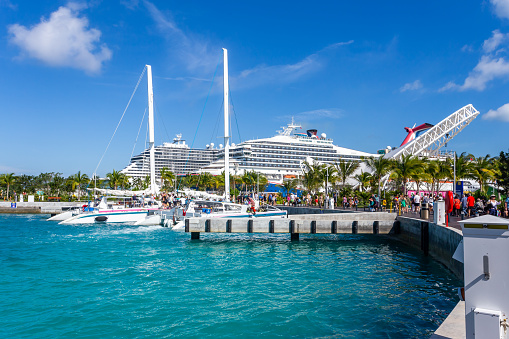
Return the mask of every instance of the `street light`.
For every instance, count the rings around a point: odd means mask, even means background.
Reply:
[[[329,177],[328,168],[329,168],[326,164],[326,178],[325,195],[325,208],[327,209],[329,204],[328,193],[328,175]]]
[[[234,195],[233,200],[234,198],[234,203],[236,203],[236,196],[235,192],[236,188],[236,184],[235,180],[236,181],[235,177],[237,176],[237,172],[239,168],[238,162],[237,164],[236,162],[234,166],[235,174],[235,175],[233,179],[234,181],[234,186],[233,184],[234,191],[233,189],[234,194],[232,195]]]

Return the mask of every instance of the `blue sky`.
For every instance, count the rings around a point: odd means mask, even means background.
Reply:
[[[398,146],[406,135],[403,127],[426,122],[434,124],[471,102],[482,114],[449,144],[449,149],[479,155],[496,154],[508,150],[509,104],[509,0],[447,1],[295,1],[291,2],[257,1],[190,1],[180,2],[135,0],[74,2],[0,0],[0,118],[0,173],[32,174],[53,171],[68,175],[78,172],[93,173],[122,115],[145,65],[152,64],[156,115],[156,144],[171,140],[178,132],[191,144],[196,133],[194,147],[202,147],[211,142],[220,143],[222,95],[222,48],[228,48],[231,97],[237,120],[233,119],[233,142],[272,135],[293,117],[306,128],[315,128],[333,138],[336,145],[374,153],[387,145]],[[145,147],[146,127],[138,134],[147,103],[146,82],[144,77],[97,172],[101,175],[126,166],[133,151],[138,154]]]

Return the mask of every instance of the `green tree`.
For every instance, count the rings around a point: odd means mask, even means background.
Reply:
[[[405,196],[407,195],[407,183],[409,178],[416,172],[420,171],[422,168],[422,162],[417,158],[411,155],[404,155],[396,161],[392,162],[392,171],[391,178],[401,180],[402,184],[402,190]]]
[[[347,161],[341,160],[343,161],[336,162],[335,165],[338,180],[341,184],[343,188],[346,184],[346,180],[351,177],[360,166],[360,163],[356,161]]]
[[[497,184],[504,189],[506,195],[509,195],[509,153],[508,153],[501,151],[497,161],[497,169],[496,176]]]
[[[9,193],[10,187],[16,180],[17,179],[14,173],[7,173],[2,176],[2,180],[3,184],[5,184],[7,188],[7,200],[9,200]]]
[[[354,176],[354,179],[358,181],[359,183],[359,188],[361,192],[364,192],[369,189],[370,183],[371,182],[373,178],[371,174],[370,173],[361,171],[362,172]]]
[[[117,190],[117,188],[120,184],[121,186],[121,175],[120,171],[117,171],[113,169],[112,172],[106,174],[110,188]]]
[[[169,182],[171,186],[172,185],[173,185],[175,178],[175,177],[174,173],[170,171],[167,167],[163,167],[160,172],[161,180],[162,181],[161,186],[164,187],[165,187],[166,182]]]
[[[311,163],[306,162],[303,162],[304,168],[301,180],[302,183],[311,194],[315,194],[315,193],[322,184],[321,179],[323,166],[315,162]]]
[[[80,201],[82,185],[87,184],[89,181],[89,177],[85,174],[81,174],[80,170],[78,173],[70,176],[68,179],[70,181],[72,188],[73,191],[77,190],[77,197],[78,201]]]
[[[472,164],[472,168],[471,177],[479,183],[481,193],[484,193],[484,189],[487,182],[495,177],[495,173],[493,164],[493,160],[491,159],[489,154],[483,157],[482,156],[475,158]]]
[[[390,160],[382,156],[378,157],[370,157],[365,159],[364,161],[368,169],[370,169],[372,173],[373,178],[377,183],[378,195],[380,198],[381,190],[381,181],[385,176],[390,175],[392,168],[392,164]]]
[[[134,177],[132,180],[132,185],[135,190],[142,190],[143,188],[143,179],[140,177]]]
[[[294,179],[292,180],[283,181],[283,185],[277,185],[281,187],[285,190],[287,196],[294,190],[296,189],[297,185],[297,180]]]

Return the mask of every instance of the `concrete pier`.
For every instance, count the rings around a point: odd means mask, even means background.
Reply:
[[[299,240],[299,234],[389,234],[393,230],[394,224],[394,219],[384,220],[338,220],[330,215],[327,219],[323,214],[320,219],[304,218],[297,218],[293,216],[287,219],[251,218],[190,218],[185,220],[185,231],[191,233],[192,239],[199,239],[199,233],[291,233],[291,240]]]
[[[11,202],[5,201],[0,201],[0,213],[19,214],[57,214],[62,212],[62,207],[83,206],[86,202],[16,202],[16,208],[11,208]]]

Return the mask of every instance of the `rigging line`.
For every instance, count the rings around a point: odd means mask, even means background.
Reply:
[[[235,110],[231,93],[231,90],[230,93],[229,97],[231,102],[232,108],[234,115],[237,128],[237,130],[239,137],[239,141],[242,142],[242,138],[241,137],[239,128],[238,123],[237,116]]]
[[[146,152],[147,146],[147,142],[149,131],[149,124],[147,124],[146,130],[145,143],[145,151],[143,152]],[[143,167],[142,167],[144,171],[146,168],[146,158],[144,155],[143,160]]]
[[[171,140],[166,128],[164,121],[164,120],[160,114],[159,115],[159,110],[157,106],[155,105],[154,105],[156,109],[156,116],[158,119],[158,123],[160,120],[162,124],[165,132],[168,139],[166,140],[170,141]]]
[[[209,143],[213,141],[214,136],[217,135],[219,122],[220,120],[221,112],[223,108],[224,99],[223,97],[223,101],[218,112],[217,119],[216,118],[216,123],[213,130],[210,141]]]
[[[187,168],[187,164],[189,160],[190,154],[191,156],[191,151],[193,147],[201,121],[202,120],[206,105],[212,89],[213,87],[215,77],[219,66],[221,62],[221,57],[219,61],[217,64],[211,83],[205,102],[198,124],[191,146],[190,150],[189,148],[188,156],[185,163],[184,168],[185,169]],[[179,184],[177,186],[177,191],[180,187],[180,184],[181,180],[179,180]]]
[[[94,174],[96,173],[113,139],[117,131],[126,112],[138,87],[145,72],[146,68],[146,66],[145,66],[139,78],[135,88],[121,117],[110,140],[94,172]]]
[[[143,125],[143,123],[147,110],[148,109],[145,109],[144,114],[141,121],[138,132],[133,148],[131,155],[131,159],[134,153],[135,148],[140,134],[142,125]]]

